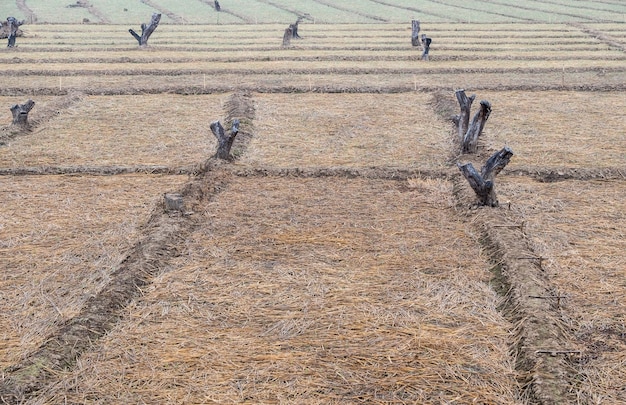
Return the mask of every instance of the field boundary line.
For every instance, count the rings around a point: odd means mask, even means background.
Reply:
[[[74,174],[97,175],[103,175],[108,176],[112,175],[133,174],[146,174],[189,175],[196,173],[197,167],[173,167],[154,165],[137,165],[135,166],[52,166],[30,167],[0,168],[0,176],[15,176],[38,175],[61,175]]]
[[[614,38],[601,31],[590,28],[580,23],[570,23],[569,25],[578,29],[582,32],[595,39],[613,48],[617,48],[623,52],[626,52],[626,43],[621,42]]]

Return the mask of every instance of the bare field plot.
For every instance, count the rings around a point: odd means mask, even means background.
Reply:
[[[129,308],[127,317],[93,350],[82,356],[75,370],[48,391],[46,402],[100,402],[195,403],[209,402],[292,403],[377,403],[400,402],[439,403],[450,401],[509,404],[517,403],[517,387],[506,343],[509,325],[496,311],[498,298],[488,286],[487,265],[465,223],[454,219],[450,183],[412,180],[403,182],[336,179],[278,179],[236,178],[205,210],[209,217],[187,242],[186,252],[173,263],[174,270],[158,278],[141,300]]]
[[[626,139],[623,132],[626,127],[626,116],[621,112],[626,110],[626,99],[622,92],[508,92],[481,92],[479,98],[488,100],[492,103],[493,111],[486,129],[485,139],[489,149],[500,149],[504,143],[508,145],[515,151],[515,167],[552,167],[587,168],[626,167]]]
[[[162,192],[178,190],[186,180],[188,176],[164,176],[129,175],[112,177],[100,176],[0,176],[0,195],[3,202],[0,214],[0,266],[3,270],[0,276],[0,342],[0,369],[12,365],[34,349],[63,322],[77,314],[87,299],[108,283],[110,275],[141,236],[141,227],[162,197]]]
[[[528,234],[532,236],[537,254],[545,258],[545,270],[558,289],[554,294],[565,296],[561,303],[561,309],[571,321],[572,345],[583,353],[576,367],[580,378],[578,389],[583,403],[622,403],[626,401],[623,383],[626,379],[626,276],[626,192],[626,183],[622,181],[570,181],[558,183],[537,183],[526,179],[503,177],[499,190],[503,197],[512,201],[512,208],[526,220]]]
[[[390,95],[318,94],[304,94],[284,95],[262,94],[255,96],[257,107],[255,123],[255,136],[240,162],[245,165],[279,167],[376,167],[438,169],[446,166],[451,143],[446,137],[449,125],[429,110],[430,95],[422,92]]]
[[[210,157],[214,152],[216,141],[208,128],[211,121],[221,117],[226,95],[206,95],[189,97],[177,95],[144,95],[140,96],[87,96],[71,108],[64,111],[31,133],[27,133],[11,141],[9,146],[0,148],[0,167],[64,166],[157,165],[175,167],[192,166]],[[35,108],[32,117],[37,118]]]

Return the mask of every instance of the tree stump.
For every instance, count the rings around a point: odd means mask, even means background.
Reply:
[[[454,117],[454,121],[456,124],[458,129],[459,141],[463,141],[467,132],[469,125],[469,121],[471,109],[472,104],[475,99],[476,95],[472,95],[471,97],[467,97],[464,89],[460,89],[455,92],[456,97],[461,109],[460,114]]]
[[[289,27],[292,31],[292,38],[301,39],[301,38],[298,33],[298,28],[299,24],[304,18],[303,16],[299,16],[294,24],[290,24]]]
[[[422,34],[421,42],[423,47],[422,60],[424,60],[428,61],[429,59],[429,49],[432,41],[433,40],[425,35],[427,34]]]
[[[474,116],[463,138],[462,145],[463,153],[475,153],[478,148],[478,139],[482,132],[491,112],[491,104],[485,100],[480,101],[481,108]]]
[[[211,130],[218,140],[218,147],[215,156],[220,159],[227,160],[232,160],[233,158],[230,152],[232,146],[236,136],[239,131],[239,127],[240,123],[238,119],[234,119],[231,130],[229,135],[227,135],[223,127],[219,121],[215,121],[210,124],[210,128]]]
[[[28,115],[31,109],[34,107],[35,103],[33,100],[29,99],[23,104],[17,104],[11,107],[10,109],[12,113],[13,117],[12,125],[15,125],[27,128],[29,126],[28,119]]]
[[[420,24],[419,20],[412,20],[412,33],[411,40],[412,46],[417,47],[419,47],[421,43],[419,38]]]
[[[217,0],[215,0],[214,3],[215,10],[219,12],[220,10],[221,12],[221,7],[219,1]]]
[[[177,212],[184,213],[183,195],[177,193],[164,193],[164,205],[165,211],[169,213],[173,212]]]
[[[495,207],[499,206],[495,190],[495,178],[505,166],[509,163],[510,159],[513,155],[513,151],[508,147],[504,148],[492,155],[481,169],[481,174],[478,173],[470,162],[464,165],[456,164],[463,175],[467,180],[477,196],[480,205]]]
[[[7,18],[8,32],[7,36],[8,40],[8,47],[11,47],[9,48],[15,47],[16,40],[18,32],[18,27],[25,23],[23,22],[25,21],[17,21],[17,19],[13,17],[9,17]]]
[[[293,37],[293,31],[291,27],[291,26],[286,29],[285,30],[283,38],[282,46],[285,47],[290,46],[290,42],[292,37]]]
[[[129,29],[130,34],[137,40],[140,46],[146,46],[149,38],[154,31],[157,27],[159,23],[161,18],[161,14],[153,13],[149,26],[144,23],[141,24],[142,33],[140,37],[133,29]]]

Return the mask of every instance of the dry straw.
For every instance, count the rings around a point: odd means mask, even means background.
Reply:
[[[543,258],[542,266],[552,284],[558,289],[553,294],[566,298],[552,301],[570,322],[571,349],[580,350],[575,366],[579,380],[574,386],[582,402],[589,403],[604,401],[619,403],[626,401],[623,383],[626,378],[626,317],[626,241],[623,230],[626,225],[626,193],[623,181],[570,181],[558,183],[537,183],[527,179],[502,177],[498,179],[501,198],[510,201],[512,209],[525,221],[525,232],[530,236],[536,256]]]
[[[385,167],[439,169],[445,166],[450,144],[447,135],[449,124],[428,112],[430,96],[426,94],[412,93],[391,95],[307,94],[281,95],[266,94],[257,96],[256,133],[247,153],[240,162],[245,165],[276,167],[297,167],[301,168],[320,167]]]
[[[507,344],[509,324],[496,312],[497,298],[487,285],[487,266],[463,222],[453,221],[450,184],[439,181],[391,181],[348,179],[237,178],[212,202],[204,206],[206,221],[187,242],[186,252],[174,261],[172,269],[144,291],[144,298],[128,309],[128,316],[91,351],[82,356],[75,370],[50,387],[42,400],[51,402],[244,403],[441,403],[446,402],[508,404],[518,403],[515,375]]]
[[[210,121],[220,117],[224,95],[210,95],[191,97],[176,95],[142,95],[138,96],[101,96],[83,97],[82,101],[66,109],[58,110],[54,117],[28,133],[14,139],[8,147],[0,148],[0,167],[26,167],[57,166],[166,165],[172,167],[192,166],[214,154],[215,139],[208,129]],[[46,110],[45,101],[33,108],[32,118],[37,121],[39,110]]]
[[[623,134],[623,130],[626,126],[626,117],[618,111],[626,111],[626,99],[621,93],[563,92],[499,92],[488,91],[477,94],[478,99],[488,99],[494,108],[486,127],[484,139],[488,149],[500,149],[505,143],[515,151],[515,167],[597,168],[626,167],[626,138]],[[614,112],[607,111],[607,105]]]
[[[109,282],[109,276],[140,236],[140,226],[160,201],[163,190],[177,190],[186,180],[188,176],[165,176],[127,175],[114,177],[96,176],[0,176],[0,195],[4,204],[0,214],[0,260],[3,270],[0,280],[0,303],[2,339],[0,343],[0,369],[15,364],[23,356],[32,351],[64,321],[77,314],[86,300]]]

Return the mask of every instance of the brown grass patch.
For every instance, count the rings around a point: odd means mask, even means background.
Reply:
[[[176,260],[174,270],[158,278],[145,292],[144,298],[129,308],[128,316],[92,351],[82,356],[75,370],[49,389],[45,401],[83,401],[172,403],[189,402],[304,403],[439,403],[451,401],[509,404],[517,403],[515,376],[506,344],[508,324],[496,312],[497,298],[486,283],[489,277],[484,259],[463,222],[453,219],[450,184],[438,181],[386,181],[331,179],[278,179],[236,178],[218,198],[205,207],[208,223],[197,230],[187,242],[187,252]]]
[[[112,177],[40,176],[0,177],[3,208],[0,214],[0,263],[3,270],[0,280],[0,311],[4,315],[0,320],[0,368],[4,368],[20,359],[39,345],[59,324],[75,315],[87,299],[108,282],[109,277],[139,237],[139,228],[162,197],[162,192],[176,190],[186,181],[187,176],[166,176],[129,175]]]

